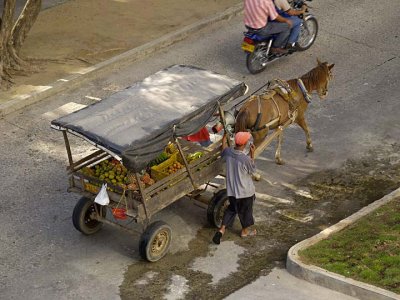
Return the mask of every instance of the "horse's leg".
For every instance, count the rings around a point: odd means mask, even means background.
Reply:
[[[296,121],[299,126],[304,130],[306,137],[306,142],[307,144],[306,149],[310,152],[314,151],[313,150],[313,148],[310,134],[309,129],[306,122],[304,117],[302,118],[298,118]]]
[[[275,156],[276,163],[279,165],[283,165],[284,163],[282,159],[281,158],[281,147],[283,135],[283,133],[282,131],[279,135],[278,133],[277,140],[278,144],[277,145]]]

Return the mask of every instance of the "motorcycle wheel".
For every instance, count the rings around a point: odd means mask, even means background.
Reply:
[[[255,47],[257,48],[253,51],[255,52],[247,53],[246,60],[246,64],[247,68],[251,74],[256,74],[261,72],[265,70],[266,69],[266,65],[264,65],[262,61],[262,57],[263,51],[259,48]]]
[[[296,47],[298,51],[304,51],[308,49],[312,46],[315,41],[318,31],[318,24],[317,19],[313,16],[309,15],[305,17],[305,18],[302,25],[301,26],[301,30],[299,38],[297,44],[296,42]]]

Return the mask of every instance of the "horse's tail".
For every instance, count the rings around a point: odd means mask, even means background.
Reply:
[[[249,118],[249,113],[248,109],[243,109],[242,111],[241,109],[236,117],[235,126],[235,133],[238,132],[243,131],[247,131],[247,122]]]

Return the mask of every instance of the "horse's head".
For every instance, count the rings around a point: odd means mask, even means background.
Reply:
[[[328,86],[331,79],[333,78],[332,69],[334,66],[334,64],[329,65],[327,62],[321,62],[317,58],[317,66],[306,74],[301,77],[304,80],[308,81],[309,85],[311,86],[313,90],[317,91],[319,98],[322,100],[326,98],[328,93]]]
[[[318,87],[317,88],[317,92],[321,100],[325,99],[327,97],[328,91],[328,85],[331,79],[333,78],[332,69],[334,66],[334,64],[329,65],[326,61],[322,63],[317,59],[318,68],[322,71],[319,72],[321,73],[320,78],[320,83]]]

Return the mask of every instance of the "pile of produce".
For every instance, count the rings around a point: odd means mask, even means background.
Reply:
[[[169,165],[167,172],[168,174],[172,174],[179,170],[183,168],[183,165],[179,162],[174,162],[170,167]]]
[[[149,174],[147,172],[140,176],[140,181],[142,186],[147,187],[153,185],[155,182],[155,180],[151,178]],[[134,174],[130,174],[128,177],[130,183],[126,186],[127,189],[132,190],[137,190],[139,189],[136,178]]]
[[[128,170],[116,159],[110,159],[108,160],[104,160],[98,164],[91,167],[86,167],[82,168],[81,172],[86,175],[97,178],[101,181],[115,185],[125,189],[137,190],[138,188],[136,178],[134,174],[129,174]],[[149,186],[155,183],[148,173],[144,172],[140,179],[141,183],[145,186]],[[95,185],[99,186],[101,184],[91,183]],[[109,190],[113,190],[110,187]]]
[[[163,162],[169,158],[171,156],[164,151],[160,154],[153,160],[149,163],[149,167],[150,167],[161,164]]]
[[[198,159],[203,156],[204,153],[199,151],[200,152],[196,152],[188,155],[187,156],[186,158],[188,163],[190,163],[195,160]]]
[[[135,190],[139,189],[135,174],[130,173],[117,159],[107,159],[91,167],[83,167],[80,172],[90,177],[94,177],[103,182],[111,184],[120,187],[124,189]],[[158,172],[162,172],[166,176],[176,172],[185,166],[176,158],[181,156],[173,143],[169,143],[163,152],[161,153],[153,160],[148,165],[148,171],[159,166]],[[143,170],[140,176],[140,182],[144,188],[153,185],[156,177],[152,178],[149,173]],[[196,152],[187,155],[187,161],[190,163],[203,156],[203,152]],[[101,183],[95,182],[90,182],[90,185],[97,187],[101,187]],[[109,191],[113,191],[112,187],[108,187]],[[157,177],[157,179],[161,179],[161,177]]]

